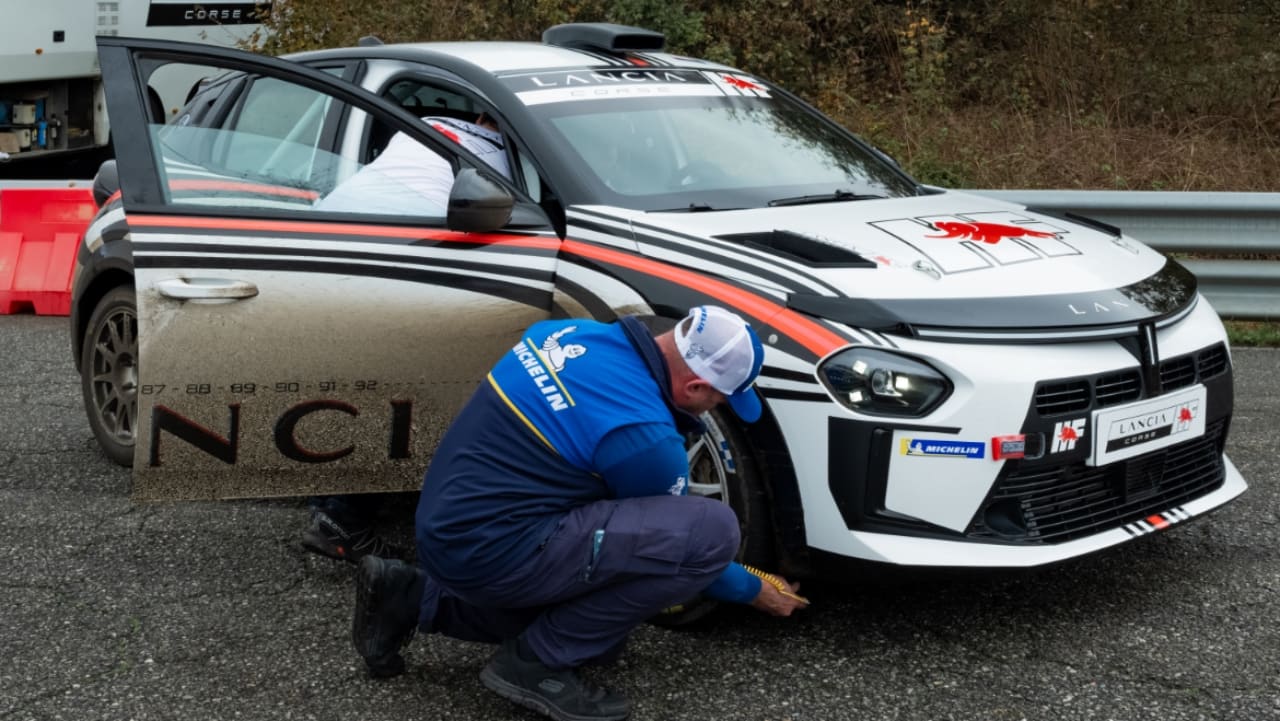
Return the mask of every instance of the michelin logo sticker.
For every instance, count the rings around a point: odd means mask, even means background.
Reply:
[[[985,444],[978,442],[959,441],[944,439],[902,438],[900,447],[902,455],[915,456],[931,456],[956,457],[980,459],[985,457]]]

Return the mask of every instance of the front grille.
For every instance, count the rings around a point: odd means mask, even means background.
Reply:
[[[1165,361],[1160,364],[1160,378],[1163,391],[1167,392],[1192,385],[1196,382],[1196,365],[1194,357],[1187,355]]]
[[[1122,372],[1103,376],[1097,380],[1095,393],[1098,407],[1103,407],[1120,404],[1139,399],[1142,389],[1141,378],[1136,368]]]
[[[1133,367],[1090,378],[1058,379],[1043,382],[1037,385],[1034,398],[1036,412],[1042,417],[1073,413],[1094,408],[1102,408],[1135,401],[1147,397],[1153,392],[1149,389],[1145,390],[1140,369]],[[1197,352],[1164,360],[1159,367],[1162,394],[1205,381],[1225,373],[1229,368],[1229,359],[1225,345],[1220,343]]]
[[[1225,479],[1221,451],[1227,420],[1222,418],[1210,424],[1202,437],[1151,453],[1096,468],[1078,464],[1016,472],[1000,480],[965,532],[972,539],[1029,544],[1051,544],[1065,542],[1106,531],[1188,502],[1219,488]]]
[[[1221,374],[1227,370],[1229,363],[1225,345],[1219,344],[1199,352],[1197,362],[1200,380],[1203,381]]]
[[[1073,381],[1051,382],[1037,386],[1035,394],[1035,404],[1038,413],[1043,416],[1070,413],[1090,408],[1090,388],[1087,380],[1075,380]]]

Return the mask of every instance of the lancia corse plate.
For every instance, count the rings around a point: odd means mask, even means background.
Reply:
[[[1153,451],[1200,436],[1205,430],[1206,388],[1202,385],[1196,385],[1183,391],[1095,413],[1093,426],[1096,430],[1091,465],[1103,465]]]

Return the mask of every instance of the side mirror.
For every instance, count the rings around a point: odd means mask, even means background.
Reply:
[[[464,167],[457,174],[448,200],[447,225],[450,230],[466,232],[490,232],[506,226],[511,217],[515,199],[505,188],[482,175],[474,168]]]
[[[103,162],[94,177],[92,184],[92,196],[97,206],[101,208],[111,196],[120,190],[120,186],[116,162],[113,158]]]

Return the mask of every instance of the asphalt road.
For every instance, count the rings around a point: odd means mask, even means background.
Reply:
[[[1228,451],[1252,487],[1243,497],[1216,514],[1087,558],[1033,572],[971,576],[936,575],[849,579],[851,585],[807,584],[813,607],[795,619],[771,619],[735,608],[696,632],[640,628],[621,663],[596,675],[630,693],[637,721],[676,719],[863,720],[1280,719],[1280,551],[1277,547],[1277,425],[1280,420],[1279,351],[1243,349],[1235,352],[1237,405]],[[296,546],[307,515],[300,501],[272,501],[137,505],[128,500],[129,474],[99,454],[84,419],[63,318],[0,316],[0,550],[6,566],[0,582],[0,719],[389,719],[537,719],[485,691],[476,677],[490,649],[437,637],[415,639],[406,676],[383,683],[367,680],[348,639],[353,593],[351,568],[309,556]],[[391,532],[407,534],[406,514],[389,519]]]

